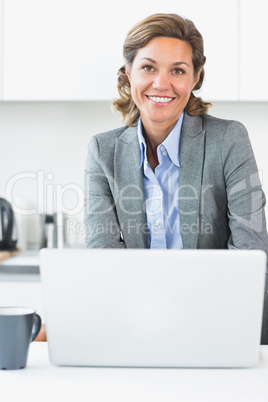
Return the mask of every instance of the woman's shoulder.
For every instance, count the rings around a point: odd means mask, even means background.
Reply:
[[[103,132],[94,135],[90,138],[88,146],[88,151],[93,153],[97,150],[110,150],[114,148],[116,143],[116,140],[125,132],[128,127],[124,126],[118,128]]]
[[[240,154],[240,156],[245,155],[250,156],[252,147],[251,145],[248,132],[245,126],[240,122],[236,120],[224,119],[216,117],[209,115],[202,115],[203,123],[203,128],[206,134],[206,143],[208,147],[211,146],[213,150],[218,149],[224,154],[228,154],[231,148],[236,155]]]
[[[100,150],[102,150],[106,153],[112,151],[115,147],[118,140],[126,143],[130,143],[135,139],[137,139],[137,127],[124,126],[115,129],[93,135],[90,140],[88,147],[89,150],[94,150],[96,147]]]
[[[209,144],[211,143],[216,144],[216,143],[220,146],[224,144],[235,143],[242,141],[248,142],[249,138],[247,130],[244,125],[240,122],[235,120],[221,118],[213,116],[209,114],[205,114],[198,116],[191,116],[186,113],[183,125],[183,131],[191,137],[195,137],[202,132],[206,135],[206,143]]]
[[[128,126],[124,126],[96,134],[92,137],[94,138],[99,142],[109,142],[114,141],[122,135],[122,133],[128,129]]]
[[[104,132],[99,133],[93,136],[90,141],[89,145],[93,142],[97,143],[101,146],[106,146],[111,147],[115,146],[117,140],[120,140],[127,143],[131,142],[131,141],[137,137],[137,127],[121,126],[123,127],[115,128],[115,129]]]
[[[216,135],[225,136],[229,134],[232,135],[238,134],[239,135],[243,135],[243,134],[247,136],[247,130],[245,126],[239,121],[230,119],[225,119],[213,116],[209,114],[204,114],[203,116],[202,114],[203,129],[207,132]]]

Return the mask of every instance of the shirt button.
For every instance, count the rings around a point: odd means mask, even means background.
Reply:
[[[165,150],[165,147],[162,145],[160,149],[163,151]]]
[[[166,150],[165,152],[164,150],[163,155],[166,156],[167,154]]]
[[[156,226],[159,226],[160,225],[160,221],[158,220],[156,220],[155,223]]]

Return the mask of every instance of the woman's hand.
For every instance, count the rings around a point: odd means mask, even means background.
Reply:
[[[43,342],[47,341],[46,336],[46,328],[45,324],[42,324],[40,331],[38,335],[35,340],[35,342]]]

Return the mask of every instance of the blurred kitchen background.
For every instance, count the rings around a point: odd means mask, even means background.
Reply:
[[[200,96],[214,104],[209,113],[217,117],[239,120],[247,127],[259,168],[264,190],[268,196],[268,83],[267,76],[268,54],[266,48],[268,36],[268,0],[178,0],[125,2],[121,0],[94,2],[87,0],[0,0],[0,197],[6,198],[12,203],[18,223],[18,241],[22,249],[37,249],[40,242],[40,214],[51,214],[61,211],[65,215],[66,245],[73,247],[84,247],[83,206],[83,176],[88,142],[93,135],[122,125],[121,116],[111,111],[111,101],[116,95],[117,70],[123,65],[122,46],[127,32],[134,23],[155,12],[175,12],[194,21],[204,38],[207,59],[205,84]]]

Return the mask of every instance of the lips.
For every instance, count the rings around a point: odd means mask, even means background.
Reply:
[[[174,98],[170,97],[166,97],[152,96],[147,95],[148,99],[149,99],[154,102],[159,103],[165,103],[167,104],[171,102]]]

